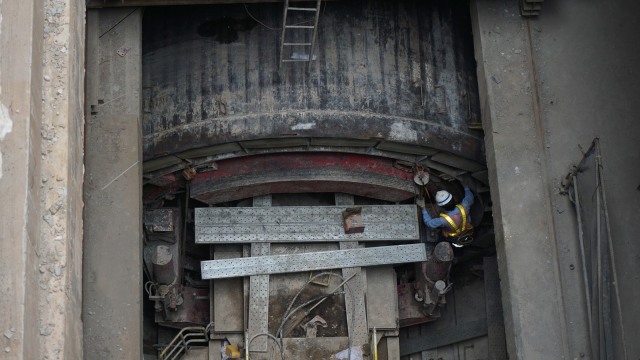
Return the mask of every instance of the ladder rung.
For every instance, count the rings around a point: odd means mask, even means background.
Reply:
[[[286,25],[285,28],[289,28],[304,29],[314,29],[314,26],[300,25]]]
[[[316,10],[316,8],[312,8],[298,7],[288,7],[288,10],[301,11],[308,11],[315,12]]]
[[[309,43],[285,43],[282,45],[287,46],[310,46],[313,44]]]

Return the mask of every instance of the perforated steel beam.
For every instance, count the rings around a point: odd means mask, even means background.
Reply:
[[[196,243],[201,244],[275,242],[367,241],[411,241],[419,239],[419,226],[417,213],[415,205],[379,205],[375,206],[361,206],[365,229],[363,233],[345,234],[343,226],[342,213],[348,206],[273,207],[263,208],[195,208],[195,227]]]
[[[342,274],[345,279],[350,278],[353,274],[357,275],[350,282],[349,286],[351,290],[345,293],[345,308],[347,316],[347,323],[349,335],[353,346],[361,346],[367,343],[368,339],[369,331],[367,324],[367,318],[365,300],[365,280],[364,273],[360,267],[342,268]],[[336,205],[343,206],[354,206],[355,201],[352,194],[337,193],[334,195]],[[339,245],[341,250],[353,249],[365,247],[357,241],[342,241]]]
[[[248,323],[248,332],[250,338],[257,334],[264,333],[268,333],[269,309],[269,275],[260,275],[256,276],[251,276],[249,280],[249,289],[250,293],[249,300]],[[268,256],[270,253],[270,243],[251,243],[251,256]],[[264,207],[271,208],[272,202],[272,195],[257,197],[253,198],[253,207]],[[263,352],[267,352],[267,338],[263,336],[253,340],[251,350]]]
[[[365,266],[386,265],[426,261],[426,253],[424,244],[412,244],[408,245],[388,246],[366,248],[283,255],[266,256],[232,259],[201,261],[202,279],[213,279],[297,272]]]

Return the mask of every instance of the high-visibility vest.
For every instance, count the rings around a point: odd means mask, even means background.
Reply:
[[[455,206],[460,210],[462,221],[459,227],[454,220],[448,215],[444,213],[439,214],[449,225],[452,231],[443,230],[443,234],[448,237],[454,237],[458,236],[464,232],[473,228],[472,225],[467,222],[467,214],[465,208],[459,204]]]

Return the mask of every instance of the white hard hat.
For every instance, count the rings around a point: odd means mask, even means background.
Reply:
[[[452,195],[448,192],[444,190],[439,190],[436,194],[435,198],[438,206],[443,206],[447,204],[451,201],[452,197]]]

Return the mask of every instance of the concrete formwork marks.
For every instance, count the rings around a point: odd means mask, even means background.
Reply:
[[[460,6],[444,6],[421,2],[356,1],[352,2],[327,2],[318,29],[316,60],[310,64],[310,71],[305,71],[307,64],[281,63],[277,49],[280,33],[266,30],[247,17],[244,6],[208,7],[149,8],[145,11],[143,60],[144,146],[146,159],[218,143],[255,138],[281,138],[283,134],[318,137],[380,138],[422,146],[430,146],[472,157],[483,152],[478,134],[468,129],[467,124],[478,110],[473,63],[467,60],[471,54],[467,21],[467,10]],[[278,3],[250,5],[249,10],[259,18],[276,19],[281,17],[282,9]],[[230,21],[232,32],[213,33],[212,23]],[[283,54],[285,59],[300,49],[295,49]]]

